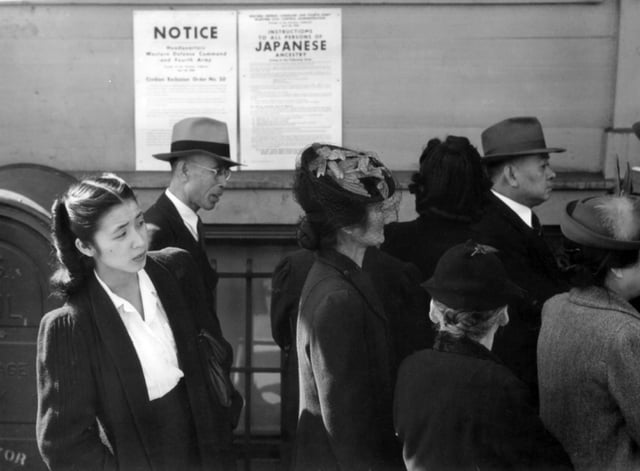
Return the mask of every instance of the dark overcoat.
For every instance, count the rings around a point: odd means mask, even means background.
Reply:
[[[294,456],[294,470],[350,470],[393,469],[401,464],[400,448],[393,434],[391,411],[392,360],[390,354],[391,336],[388,319],[369,276],[347,257],[332,250],[320,252],[306,279],[301,297],[297,329],[297,347],[300,383],[300,412]]]
[[[158,198],[146,211],[144,215],[148,231],[150,250],[160,250],[167,247],[176,247],[185,250],[191,254],[208,289],[206,295],[207,302],[215,309],[215,291],[218,280],[218,275],[209,262],[204,243],[204,233],[199,234],[200,240],[196,241],[188,229],[174,205],[164,192]]]
[[[530,387],[532,394],[537,397],[537,379],[536,350],[538,334],[540,329],[542,304],[549,298],[558,293],[568,290],[568,285],[559,269],[555,258],[543,237],[538,223],[534,229],[525,224],[519,216],[493,194],[490,194],[483,218],[474,226],[479,242],[498,248],[498,254],[511,280],[526,291],[525,299],[509,306],[509,324],[498,332],[494,341],[493,352],[500,357],[511,370]]]
[[[362,269],[369,275],[388,318],[392,334],[393,357],[395,361],[394,369],[409,354],[432,345],[434,336],[432,327],[428,319],[428,295],[420,286],[421,276],[414,264],[404,262],[374,247],[369,247],[364,256]],[[272,276],[271,321],[272,336],[276,342],[286,353],[295,348],[296,322],[301,292],[309,272],[316,258],[313,251],[300,249],[284,257],[275,268]]]
[[[432,350],[424,350],[405,359],[400,369],[394,397],[394,420],[396,432],[403,443],[403,455],[408,471],[423,470],[517,470],[534,469],[542,471],[557,469],[571,469],[569,458],[556,440],[547,432],[538,416],[527,387],[494,355],[482,345],[466,338],[457,339],[447,334],[440,333]]]
[[[433,334],[427,314],[428,306],[428,299],[425,291],[419,286],[420,274],[414,265],[403,262],[371,246],[366,251],[363,262],[363,270],[369,274],[388,318],[391,331],[393,367],[392,376],[393,382],[400,361],[409,354],[431,345]],[[298,377],[297,358],[295,341],[298,310],[301,293],[308,274],[316,258],[312,251],[301,249],[286,256],[279,262],[274,271],[272,280],[271,321],[272,334],[275,341],[286,354],[282,388],[286,399],[286,406],[283,410],[283,456],[288,457],[288,444],[294,439],[298,417]]]
[[[471,220],[437,213],[430,211],[426,211],[413,221],[391,223],[385,226],[385,240],[381,247],[381,250],[401,260],[414,264],[422,272],[421,281],[425,281],[432,276],[438,261],[445,251],[453,246],[464,242],[475,237],[475,233],[471,226]]]
[[[545,425],[561,442],[569,454],[577,470],[621,470],[640,469],[640,330],[640,314],[625,300],[613,293],[602,288],[593,286],[588,288],[573,288],[570,292],[557,295],[546,302],[542,312],[542,327],[539,338],[540,414]]]
[[[154,437],[157,426],[151,414],[150,403],[142,369],[136,351],[117,310],[95,277],[91,276],[80,291],[70,297],[63,307],[48,313],[43,317],[39,330],[37,360],[38,394],[37,438],[43,459],[52,470],[67,469],[85,470],[91,469],[153,470],[159,468],[157,444]],[[166,313],[174,336],[196,432],[198,449],[205,469],[233,469],[230,452],[231,442],[231,425],[230,411],[220,406],[208,393],[203,365],[198,354],[196,337],[199,327],[206,327],[212,332],[217,332],[208,315],[202,315],[203,284],[195,274],[195,266],[187,252],[172,249],[148,254],[145,269],[155,287]]]

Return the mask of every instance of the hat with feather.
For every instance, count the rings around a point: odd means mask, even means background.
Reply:
[[[584,246],[603,249],[623,251],[640,249],[640,199],[633,195],[603,195],[569,202],[561,218],[561,230],[564,236],[574,242]]]

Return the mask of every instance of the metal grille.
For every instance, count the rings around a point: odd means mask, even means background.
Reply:
[[[244,316],[244,341],[242,347],[243,351],[234,351],[234,357],[242,359],[242,364],[232,366],[232,375],[242,378],[243,387],[241,392],[245,400],[243,425],[244,430],[235,436],[234,445],[242,462],[243,470],[248,471],[256,468],[256,460],[270,462],[270,465],[261,465],[259,469],[278,469],[279,447],[280,435],[267,435],[256,433],[253,429],[253,403],[256,399],[254,395],[255,391],[253,387],[256,374],[265,373],[276,373],[282,384],[282,353],[280,353],[280,364],[274,367],[254,366],[254,357],[256,344],[254,340],[254,284],[259,280],[271,279],[271,272],[253,272],[253,259],[246,259],[244,272],[218,272],[219,279],[237,279],[244,280],[244,295],[245,303],[244,310],[234,314]],[[281,413],[285,397],[280,397],[280,414],[276,425],[280,428]],[[216,266],[215,259],[211,265]]]

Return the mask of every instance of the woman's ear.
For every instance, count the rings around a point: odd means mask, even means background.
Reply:
[[[506,326],[509,322],[509,320],[508,307],[505,307],[500,315],[499,319],[498,320],[498,325],[501,326]]]
[[[76,238],[75,241],[75,245],[78,250],[84,255],[91,258],[95,255],[95,250],[92,246],[81,241],[80,239]]]
[[[442,316],[438,316],[439,312],[437,308],[431,300],[429,307],[429,317],[432,323],[437,325],[440,323],[441,317]]]
[[[348,235],[352,235],[354,230],[354,226],[346,226],[339,229],[341,231],[345,234]]]
[[[614,277],[619,279],[623,278],[623,274],[622,269],[618,268],[611,268],[610,270]]]

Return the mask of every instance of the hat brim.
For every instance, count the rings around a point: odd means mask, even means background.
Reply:
[[[573,218],[570,213],[570,208],[574,208],[578,201],[574,201],[567,205],[562,215],[560,227],[562,234],[570,240],[581,245],[594,248],[622,251],[640,250],[640,241],[627,241],[619,240],[604,236],[590,229]]]
[[[551,148],[544,148],[534,149],[523,151],[514,152],[506,153],[501,153],[486,155],[482,157],[482,162],[486,164],[489,163],[494,163],[515,158],[527,156],[540,154],[561,153],[567,150],[564,148],[560,148],[555,147]]]
[[[224,163],[229,167],[238,166],[243,166],[244,164],[234,161],[227,157],[203,150],[195,149],[192,150],[188,150],[157,154],[153,154],[153,157],[159,160],[170,161],[176,158],[184,157],[189,155],[200,154],[211,156]]]
[[[524,298],[526,291],[511,281],[505,279],[501,288],[496,290],[492,293],[469,293],[462,289],[453,289],[443,288],[437,285],[434,277],[432,277],[420,285],[431,295],[431,298],[440,302],[453,309],[478,310],[478,311],[494,309],[516,302]]]

